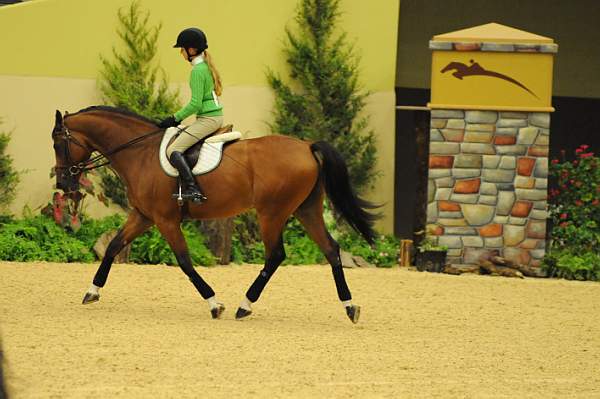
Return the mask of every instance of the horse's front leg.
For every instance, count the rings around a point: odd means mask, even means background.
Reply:
[[[164,221],[162,222],[157,222],[157,227],[170,246],[174,253],[180,267],[190,280],[200,294],[207,301],[213,319],[218,319],[225,309],[224,305],[218,302],[214,291],[202,278],[193,267],[186,241],[181,230],[180,222]]]
[[[123,248],[154,224],[135,209],[133,209],[128,216],[126,223],[109,244],[105,254],[93,280],[92,284],[86,293],[83,299],[83,304],[87,304],[95,302],[99,300],[99,289],[104,286],[108,277],[114,259]]]

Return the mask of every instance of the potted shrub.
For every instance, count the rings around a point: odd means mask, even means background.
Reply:
[[[436,245],[434,243],[430,238],[426,238],[418,247],[415,256],[415,263],[418,271],[426,271],[439,273],[443,271],[446,263],[447,247]]]

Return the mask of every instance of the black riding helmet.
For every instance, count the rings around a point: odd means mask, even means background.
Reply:
[[[206,36],[203,31],[197,28],[187,28],[179,33],[176,43],[173,47],[176,48],[182,48],[186,49],[191,48],[196,48],[200,54],[201,53],[208,48]]]

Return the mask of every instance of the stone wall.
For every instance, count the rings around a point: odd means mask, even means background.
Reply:
[[[429,236],[437,243],[448,247],[448,262],[453,263],[476,263],[482,254],[493,251],[510,260],[532,266],[539,266],[545,251],[549,133],[550,117],[547,113],[445,110],[432,110],[431,117],[428,200],[427,219]]]

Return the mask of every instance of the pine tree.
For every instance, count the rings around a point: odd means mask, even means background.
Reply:
[[[374,169],[376,158],[375,139],[373,131],[368,129],[368,118],[360,115],[369,93],[361,89],[358,80],[359,58],[352,44],[348,43],[346,33],[336,33],[336,23],[340,15],[339,6],[340,0],[301,0],[295,20],[297,25],[297,30],[286,29],[287,44],[284,50],[292,84],[286,84],[282,78],[272,71],[266,73],[269,83],[276,95],[274,116],[275,120],[271,127],[274,132],[292,135],[302,139],[313,140],[324,140],[333,144],[345,158],[353,185],[360,192],[371,187],[378,173]]]
[[[12,157],[6,153],[6,149],[10,140],[10,134],[0,132],[0,214],[7,211],[8,207],[14,198],[16,193],[16,188],[20,180],[19,173],[14,169]],[[0,124],[3,122],[0,118]]]
[[[161,24],[154,26],[149,26],[149,12],[142,11],[138,1],[134,1],[126,10],[119,9],[118,14],[119,25],[117,33],[125,46],[122,54],[113,47],[112,53],[114,61],[101,56],[102,68],[98,85],[106,104],[124,108],[153,119],[173,114],[181,105],[178,99],[179,93],[175,91],[170,91],[164,70],[154,62],[157,51],[156,43],[161,29]],[[123,208],[128,209],[126,190],[118,177],[111,169],[98,169],[101,180],[100,185],[104,192],[105,196]]]
[[[134,1],[125,12],[122,8],[118,12],[119,27],[117,33],[124,45],[124,53],[120,53],[113,47],[114,62],[101,56],[102,66],[101,77],[99,81],[99,87],[105,102],[111,105],[125,108],[150,118],[172,114],[181,106],[178,99],[179,93],[170,91],[164,70],[154,63],[157,50],[156,44],[161,28],[161,24],[151,27],[148,22],[149,12],[141,11],[139,1]],[[157,79],[160,72],[161,78]]]

